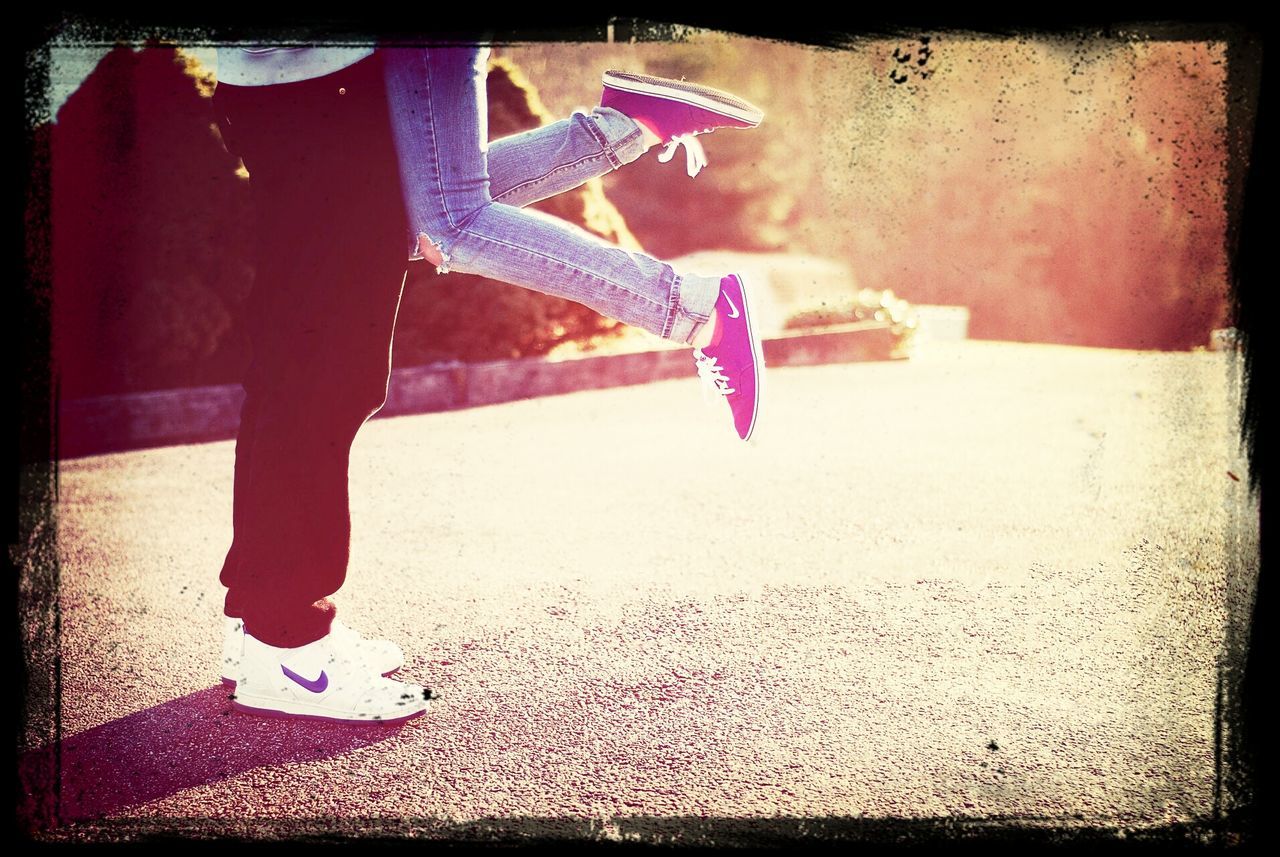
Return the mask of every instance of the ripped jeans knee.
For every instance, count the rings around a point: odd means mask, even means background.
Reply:
[[[450,257],[443,249],[443,242],[434,240],[425,232],[419,232],[417,244],[412,260],[422,259],[435,266],[437,274],[444,274],[449,272]]]
[[[437,274],[446,274],[452,271],[455,258],[460,253],[463,258],[469,255],[463,247],[468,236],[468,226],[492,205],[491,201],[472,207],[457,221],[448,217],[416,217],[417,230],[410,261],[423,260],[435,265]],[[464,266],[468,273],[474,272]]]

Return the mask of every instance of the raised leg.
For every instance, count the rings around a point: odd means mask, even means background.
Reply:
[[[493,199],[485,130],[487,111],[484,86],[487,59],[483,49],[472,47],[433,47],[424,49],[386,48],[387,93],[399,154],[413,249],[426,239],[444,257],[441,269],[479,274],[582,303],[604,315],[675,341],[690,342],[707,321],[719,292],[719,279],[677,274],[672,267],[652,257],[613,246],[568,223]],[[543,166],[505,174],[525,176],[524,180],[504,178],[504,192],[516,199],[528,198],[560,182],[541,172]],[[628,129],[636,158],[644,149],[639,127]],[[616,149],[603,145],[605,160],[618,159]],[[600,169],[598,161],[587,172]]]
[[[571,117],[542,127],[494,141],[489,145],[488,164],[491,197],[494,201],[520,208],[581,186],[589,180],[606,174],[640,157],[646,151],[640,127],[626,115],[614,109],[597,107],[589,113],[575,112]]]

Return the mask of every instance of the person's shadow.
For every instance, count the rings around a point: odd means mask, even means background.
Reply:
[[[57,744],[26,753],[20,759],[21,779],[29,788],[20,798],[20,817],[29,832],[36,833],[72,822],[98,819],[199,786],[224,780],[254,768],[330,758],[398,736],[401,725],[328,723],[321,721],[264,718],[232,710],[229,689],[219,685],[116,720],[66,738]]]

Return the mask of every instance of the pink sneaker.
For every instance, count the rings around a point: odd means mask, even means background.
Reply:
[[[671,159],[677,146],[685,145],[689,176],[696,175],[706,163],[705,153],[695,136],[724,127],[745,129],[758,126],[763,118],[763,112],[744,100],[729,93],[689,82],[609,70],[604,73],[601,106],[615,109],[648,126],[667,146],[659,160],[665,162]]]
[[[694,348],[694,354],[698,374],[708,388],[725,397],[728,402],[738,434],[743,441],[750,440],[758,420],[763,382],[764,362],[761,342],[750,314],[745,287],[741,275],[729,275],[722,278],[720,294],[715,305],[720,321],[717,339],[704,349]]]

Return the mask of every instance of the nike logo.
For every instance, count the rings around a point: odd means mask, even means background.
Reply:
[[[328,685],[328,679],[326,673],[322,670],[318,678],[314,680],[308,680],[291,670],[286,666],[282,665],[282,670],[285,676],[312,693],[321,693],[325,691]]]
[[[738,318],[740,314],[738,310],[727,293],[722,291],[722,294],[731,307],[732,311],[729,315],[730,318]]]

